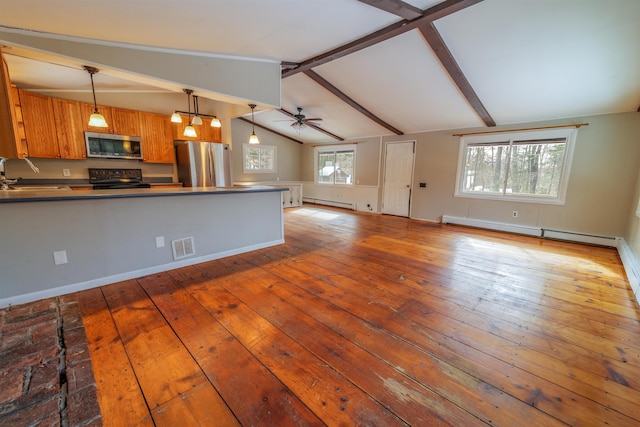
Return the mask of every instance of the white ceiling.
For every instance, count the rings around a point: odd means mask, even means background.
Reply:
[[[436,28],[484,106],[498,125],[638,110],[640,98],[640,0],[486,0],[434,22]],[[403,19],[355,0],[143,0],[111,1],[61,0],[53,2],[30,0],[0,0],[0,26],[121,43],[299,63],[392,24]],[[483,126],[482,121],[454,83],[419,31],[414,30],[318,67],[314,71],[372,113],[404,133]],[[322,117],[321,127],[347,139],[392,133],[369,119],[301,73],[282,79],[281,107],[294,113],[301,106],[308,117]],[[19,48],[4,50],[12,79],[18,86],[46,92],[86,91],[88,79],[77,63]],[[97,91],[147,94],[168,93],[183,96],[177,89],[152,85],[103,68],[96,78]],[[305,142],[335,142],[331,137],[306,127],[299,135],[278,110],[256,113],[256,122]],[[228,108],[215,102],[207,106],[213,114],[248,113],[246,105]],[[423,10],[438,4],[439,0],[412,0],[406,2]],[[178,105],[157,107],[160,113],[169,113],[168,109],[185,109],[183,97]]]

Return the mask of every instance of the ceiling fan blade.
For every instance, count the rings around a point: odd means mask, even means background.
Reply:
[[[320,121],[324,119],[321,118],[307,118],[302,121]]]

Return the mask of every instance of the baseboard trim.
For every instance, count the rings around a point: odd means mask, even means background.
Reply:
[[[248,246],[187,259],[137,270],[94,279],[87,281],[20,295],[0,299],[0,308],[4,308],[9,306],[27,303],[47,298],[54,297],[85,290],[118,282],[183,267],[214,260],[285,243],[284,238],[272,241]]]
[[[629,282],[636,299],[636,301],[640,306],[640,262],[631,248],[623,238],[618,239],[618,252],[620,257]]]

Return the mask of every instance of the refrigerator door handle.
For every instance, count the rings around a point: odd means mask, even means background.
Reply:
[[[214,153],[211,145],[209,143],[207,146],[207,155],[208,167],[209,179],[211,183],[212,187],[216,185],[215,180],[214,159]]]

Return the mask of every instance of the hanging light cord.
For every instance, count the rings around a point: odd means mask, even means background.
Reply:
[[[256,106],[256,104],[249,104],[250,107],[252,111],[252,133],[255,133],[254,122],[254,110]]]
[[[93,73],[90,73],[91,82],[92,88],[93,97],[94,101],[94,113],[98,113],[96,97],[95,92],[93,77]]]

